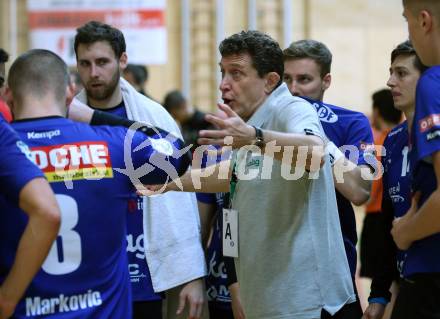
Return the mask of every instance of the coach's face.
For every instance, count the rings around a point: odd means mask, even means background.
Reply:
[[[225,103],[243,119],[247,121],[262,104],[278,82],[279,77],[275,72],[271,72],[262,77],[259,76],[257,71],[253,65],[252,58],[248,53],[241,53],[222,57],[219,63],[222,75],[222,79],[219,87],[222,94],[222,98]]]
[[[97,106],[110,99],[118,84],[121,70],[125,68],[127,63],[127,58],[126,53],[123,53],[121,57],[117,58],[110,44],[106,41],[98,41],[91,44],[79,44],[77,51],[77,66],[80,77],[86,91],[89,100],[92,106]]]

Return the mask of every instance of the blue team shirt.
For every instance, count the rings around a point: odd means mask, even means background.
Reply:
[[[158,161],[164,158],[162,153],[157,151],[169,150],[168,145],[175,152],[184,145],[178,140],[165,141],[159,136],[149,138],[138,132],[127,134],[128,130],[121,127],[98,126],[94,127],[57,117],[51,117],[17,122],[13,124],[21,139],[29,145],[34,162],[43,170],[55,193],[61,209],[62,221],[58,237],[53,245],[45,262],[16,309],[15,318],[45,317],[66,318],[131,318],[131,291],[127,266],[126,239],[127,199],[133,194],[133,185],[126,168],[140,169],[149,173],[139,178],[142,183],[154,183],[167,180],[167,173],[157,167],[162,165]],[[12,206],[1,196],[0,251],[0,281],[2,281],[12,263],[19,240],[27,221],[25,214]],[[179,170],[184,171],[186,167],[179,167],[180,160],[170,158],[174,155],[164,157]],[[132,136],[131,143],[123,143],[126,135]],[[126,154],[131,154],[131,163],[127,162]]]
[[[30,181],[35,178],[44,176],[42,172],[37,167],[25,154],[29,154],[27,145],[23,143],[2,116],[0,115],[0,189],[1,195],[10,200],[12,204],[16,204],[17,206],[20,192],[25,185]]]
[[[227,310],[231,310],[231,297],[228,287],[227,274],[223,255],[222,244],[222,234],[223,220],[222,210],[224,207],[224,201],[225,193],[217,193],[213,194],[207,193],[196,193],[197,200],[204,203],[216,205],[213,229],[211,240],[207,249],[206,259],[208,270],[208,275],[205,279],[208,300],[211,304],[215,304],[215,307]]]
[[[411,203],[410,198],[411,190],[410,167],[409,137],[408,132],[408,123],[405,121],[390,131],[385,140],[383,145],[386,151],[382,161],[384,172],[382,179],[383,187],[383,203],[387,202],[391,204],[394,217],[401,217],[409,210]],[[406,253],[402,251],[397,251],[397,266],[401,275],[404,276],[407,269],[405,262],[406,258]]]
[[[155,293],[152,284],[150,272],[146,261],[144,240],[143,221],[143,216],[144,212],[143,207],[144,204],[143,197],[139,196],[134,192],[127,202],[128,215],[127,222],[127,246],[128,264],[133,297],[133,301],[144,301],[159,300],[162,298],[161,294]],[[124,102],[111,109],[103,110],[124,118],[128,118],[125,107]]]
[[[358,165],[371,165],[364,158],[364,152],[366,148],[373,144],[373,137],[369,121],[364,114],[346,109],[333,105],[305,98],[308,101],[316,108],[322,126],[327,137],[338,147],[346,145],[354,146],[355,152],[350,153],[346,151],[345,156]],[[356,222],[353,208],[349,200],[348,200],[336,190],[336,195],[340,222],[346,253],[352,276],[354,277],[356,270],[357,257],[356,248],[357,241]]]
[[[227,274],[224,259],[222,245],[223,223],[223,209],[229,200],[229,193],[196,193],[197,200],[202,203],[215,205],[215,213],[211,239],[208,246],[206,254],[206,260],[208,268],[208,274],[205,280],[207,295],[210,306],[218,309],[231,310],[231,298],[228,286]],[[227,160],[230,156],[230,152],[225,152],[224,154],[215,156],[208,153],[204,153],[202,158],[201,165],[202,168]],[[213,150],[219,148],[214,146],[208,146]]]
[[[416,107],[414,117],[413,127],[411,135],[412,148],[411,153],[411,175],[412,179],[411,184],[413,193],[419,191],[421,192],[421,198],[418,204],[420,208],[437,187],[437,182],[433,165],[432,164],[432,155],[440,150],[440,66],[434,66],[425,71],[420,78],[417,85],[416,96]],[[432,272],[440,272],[440,255],[438,254],[440,246],[440,232],[413,243],[407,251],[407,256],[405,264],[405,277],[415,273]]]

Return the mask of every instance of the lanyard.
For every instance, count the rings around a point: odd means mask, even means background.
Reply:
[[[232,208],[232,202],[235,192],[238,179],[236,173],[236,162],[234,161],[230,183],[230,191],[229,204],[229,208]]]

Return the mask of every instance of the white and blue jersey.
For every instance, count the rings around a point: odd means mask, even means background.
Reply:
[[[390,207],[394,217],[401,217],[409,210],[411,203],[410,195],[411,193],[410,165],[408,125],[406,120],[390,131],[385,140],[383,145],[386,151],[382,161],[384,171],[382,179],[383,187],[383,194],[382,207]],[[406,268],[405,265],[406,253],[402,251],[397,251],[397,266],[400,274],[403,276]]]
[[[183,164],[177,151],[183,147],[183,141],[173,138],[163,138],[164,132],[149,136],[120,127],[99,126],[93,127],[58,117],[49,117],[16,122],[12,125],[23,141],[29,145],[33,160],[44,173],[56,195],[62,214],[60,231],[42,267],[17,307],[13,318],[131,318],[132,302],[127,263],[126,242],[127,200],[132,195],[135,181],[143,183],[163,183],[178,170],[180,175],[187,169],[188,163]],[[0,283],[3,279],[12,263],[19,240],[27,221],[25,214],[12,206],[2,197],[0,201],[1,210],[0,237]]]
[[[361,113],[345,109],[340,107],[303,97],[313,105],[316,109],[326,136],[338,147],[347,146],[352,149],[351,153],[345,152],[346,157],[358,165],[371,165],[364,158],[364,152],[369,146],[373,144],[373,137],[369,121],[365,115]],[[337,203],[342,233],[347,257],[352,277],[354,277],[356,270],[357,257],[356,248],[357,241],[356,222],[353,208],[349,200],[336,190]]]
[[[43,173],[37,167],[25,154],[29,154],[27,145],[23,143],[2,116],[0,115],[0,169],[0,192],[2,196],[10,201],[13,205],[18,205],[18,201],[20,192],[25,185],[34,178],[43,177]]]
[[[432,164],[432,155],[440,150],[440,66],[434,66],[425,71],[420,78],[417,85],[416,96],[416,105],[412,132],[411,135],[412,148],[411,153],[411,184],[413,193],[420,192],[421,196],[418,206],[420,208],[424,203],[437,188],[437,182],[433,165]],[[440,271],[440,232],[413,243],[407,251],[407,255],[405,263],[404,275],[407,276],[418,273],[439,273]]]
[[[149,301],[162,299],[161,294],[154,292],[150,273],[146,259],[145,253],[145,249],[143,225],[144,204],[143,197],[136,194],[134,191],[132,195],[129,199],[128,197],[127,207],[128,211],[127,224],[127,251],[129,272],[132,290],[132,295],[133,301]],[[128,118],[125,107],[124,102],[122,102],[114,108],[101,110],[124,118]]]

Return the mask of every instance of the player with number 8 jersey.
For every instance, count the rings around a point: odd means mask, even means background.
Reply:
[[[61,116],[45,112],[48,116],[35,113],[29,118],[22,116],[13,123],[13,127],[30,149],[30,156],[43,172],[53,188],[61,209],[62,219],[60,230],[45,262],[16,309],[14,318],[131,318],[131,291],[128,273],[126,247],[126,222],[127,200],[133,192],[133,183],[161,183],[184,173],[190,163],[183,149],[183,141],[159,129],[149,128],[146,133],[122,127],[98,126],[94,127],[68,120]],[[11,266],[20,236],[27,222],[25,214],[8,203],[4,198],[0,198],[0,283]],[[32,50],[17,59],[10,72],[12,90],[20,88],[20,83],[15,77],[29,65],[47,64],[54,68],[62,62],[55,54],[44,50]]]

